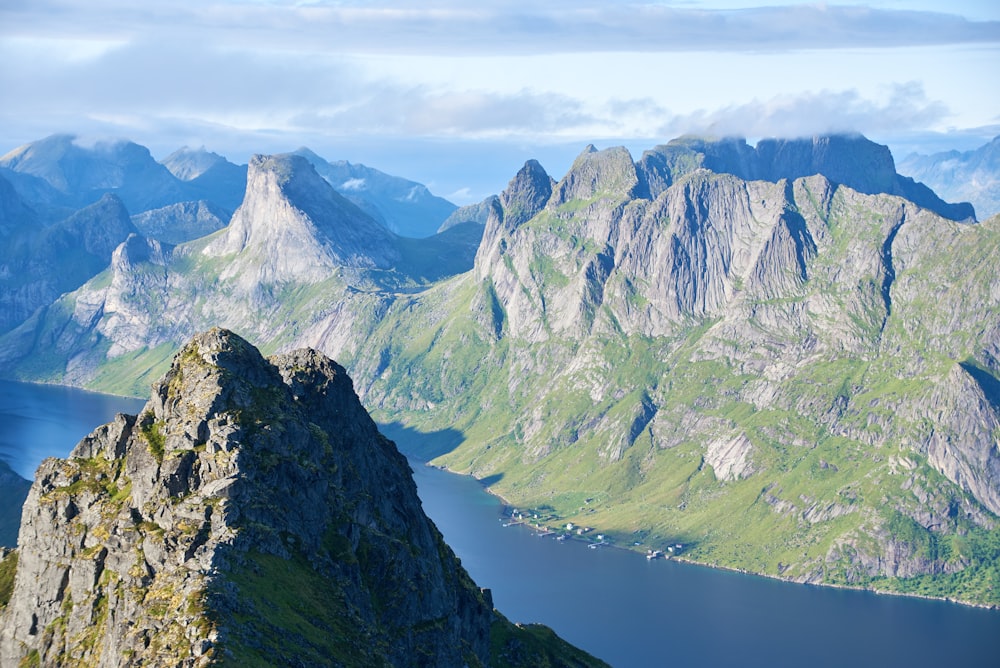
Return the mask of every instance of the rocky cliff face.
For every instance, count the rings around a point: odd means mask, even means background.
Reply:
[[[344,369],[315,351],[301,350],[265,360],[250,344],[227,331],[215,330],[196,336],[176,357],[169,373],[154,386],[152,396],[140,416],[121,415],[80,442],[67,460],[47,459],[40,468],[24,508],[13,591],[0,619],[0,660],[3,664],[124,666],[131,665],[356,665],[439,666],[492,665],[490,635],[494,626],[510,638],[520,632],[493,613],[489,593],[475,587],[422,509],[406,461],[379,432],[359,403]],[[560,665],[597,665],[588,660]]]
[[[730,140],[695,150],[687,144],[646,155],[635,166],[618,150],[584,152],[533,217],[506,227],[500,214],[490,218],[470,281],[443,286],[389,309],[353,368],[363,380],[363,399],[380,415],[429,429],[461,429],[466,441],[437,461],[462,472],[499,479],[493,487],[520,506],[542,508],[560,523],[600,525],[631,545],[637,532],[657,548],[678,542],[691,544],[688,557],[807,581],[909,589],[996,603],[987,583],[997,523],[1000,455],[996,451],[1000,289],[993,259],[1000,251],[1000,218],[977,224],[957,223],[898,195],[862,192],[821,174],[793,178],[761,173],[763,163],[791,175],[818,167],[850,173],[849,161],[858,157],[859,186],[871,191],[894,184],[884,150],[853,152],[851,141],[748,147]],[[750,181],[731,172],[740,170],[757,175]]]
[[[133,224],[145,236],[165,243],[179,244],[206,236],[228,225],[229,215],[206,200],[196,202],[184,202],[144,212],[132,217]]]
[[[648,189],[649,196],[654,198],[679,177],[701,168],[716,172],[733,174],[745,180],[765,180],[773,182],[821,174],[829,180],[865,194],[889,194],[901,196],[948,219],[959,221],[975,219],[975,211],[969,203],[951,204],[943,201],[929,188],[897,173],[893,158],[888,148],[870,141],[859,135],[834,135],[803,139],[764,139],[752,148],[742,139],[711,140],[695,137],[685,137],[647,151],[639,162],[640,177]]]
[[[7,331],[30,316],[36,309],[48,305],[64,292],[74,289],[106,267],[116,246],[136,231],[121,200],[113,195],[106,195],[97,202],[78,211],[65,220],[45,227],[27,224],[20,225],[5,239],[0,251],[0,332]]]

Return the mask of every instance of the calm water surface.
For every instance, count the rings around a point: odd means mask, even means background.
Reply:
[[[842,666],[917,667],[1000,666],[1000,612],[932,601],[829,588],[798,585],[666,560],[647,561],[642,554],[611,548],[592,549],[580,542],[559,542],[524,527],[504,527],[499,520],[500,501],[484,492],[477,481],[410,461],[424,506],[477,584],[492,589],[495,606],[513,621],[546,623],[563,637],[615,666]]]
[[[136,413],[144,406],[144,401],[89,392],[60,386],[28,384],[0,380],[0,458],[7,462],[22,477],[32,479],[39,463],[48,456],[65,457],[76,443],[100,425],[111,421],[117,412]]]
[[[618,667],[703,666],[801,666],[956,667],[1000,665],[1000,613],[952,604],[798,585],[668,561],[647,561],[642,555],[610,548],[589,549],[585,544],[537,537],[527,528],[501,526],[499,501],[485,493],[478,482],[410,461],[424,506],[477,583],[492,590],[496,607],[513,621],[546,623],[566,639]],[[80,438],[119,412],[137,413],[144,402],[100,395],[65,388],[0,382],[0,457],[28,478],[45,456],[65,456]]]

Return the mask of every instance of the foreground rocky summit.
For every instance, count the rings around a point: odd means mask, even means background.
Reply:
[[[406,461],[380,433],[358,401],[345,370],[315,350],[301,350],[266,360],[249,343],[229,332],[217,329],[198,335],[182,349],[139,416],[120,415],[79,443],[67,460],[48,459],[40,467],[24,508],[18,551],[5,556],[0,571],[0,661],[1,665],[364,665],[601,665],[542,629],[515,627],[493,611],[489,592],[473,584],[422,509]]]

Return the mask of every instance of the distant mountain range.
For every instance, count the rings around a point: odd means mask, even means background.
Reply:
[[[942,196],[950,199],[971,202],[983,220],[1000,212],[1000,135],[988,143],[972,152],[947,151],[930,155],[910,154],[900,161],[899,168],[901,172],[927,184]]]
[[[309,345],[348,366],[362,400],[388,428],[423,433],[415,447],[435,462],[489,481],[495,491],[552,527],[591,526],[620,545],[662,550],[681,542],[689,559],[805,582],[837,583],[1000,604],[994,581],[1000,540],[1000,300],[1000,216],[977,223],[972,205],[946,203],[925,186],[897,174],[890,151],[857,135],[804,140],[677,139],[634,158],[623,148],[584,150],[564,177],[553,180],[539,163],[529,160],[503,192],[453,216],[442,233],[426,239],[400,238],[342,195],[301,155],[259,156],[250,161],[244,200],[224,230],[174,246],[133,234],[114,250],[109,268],[38,311],[0,339],[0,366],[7,375],[136,394],[162,373],[174,351],[195,332],[216,325],[235,330],[268,353]]]
[[[242,201],[246,185],[246,166],[234,165],[221,156],[203,149],[181,148],[158,164],[146,148],[128,141],[105,141],[83,146],[74,135],[54,135],[18,148],[0,158],[0,173],[22,200],[47,222],[58,220],[110,193],[120,198],[130,213],[136,215],[156,209],[167,209],[155,215],[161,218],[169,217],[175,206],[181,203],[202,202],[226,220]],[[339,161],[330,163],[304,147],[295,152],[306,157],[333,186],[381,224],[399,235],[419,238],[431,236],[457,207],[453,204],[433,195],[423,185],[362,165]]]

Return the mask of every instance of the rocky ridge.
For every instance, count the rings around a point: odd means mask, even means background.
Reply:
[[[489,592],[476,587],[423,512],[406,461],[380,433],[358,401],[344,369],[314,350],[299,350],[266,360],[244,340],[222,329],[197,335],[178,355],[139,416],[121,415],[80,442],[67,460],[48,459],[41,465],[24,508],[13,589],[0,618],[0,660],[3,664],[124,666],[137,665],[357,665],[432,666],[495,665],[509,646],[523,648],[529,636],[493,612]],[[603,665],[555,639],[542,649],[553,666]],[[535,665],[541,654],[520,665]]]
[[[650,152],[634,165],[622,149],[584,151],[542,206],[519,225],[505,226],[501,214],[490,217],[470,280],[441,286],[390,308],[364,354],[352,366],[365,401],[377,414],[429,432],[446,427],[463,431],[464,443],[435,461],[458,471],[499,480],[492,488],[520,507],[543,508],[555,524],[597,524],[631,545],[636,532],[657,548],[680,541],[692,545],[688,558],[805,581],[917,591],[997,604],[988,584],[994,558],[1000,456],[996,451],[1000,284],[994,259],[1000,252],[1000,218],[977,224],[952,221],[899,195],[863,192],[822,175],[749,181],[731,172],[758,167],[741,143],[723,142],[705,152],[725,154],[730,169],[719,172],[682,160],[653,166]],[[885,174],[881,150],[823,156],[846,171],[851,154],[863,157],[860,173]],[[502,201],[532,190],[517,176]]]

